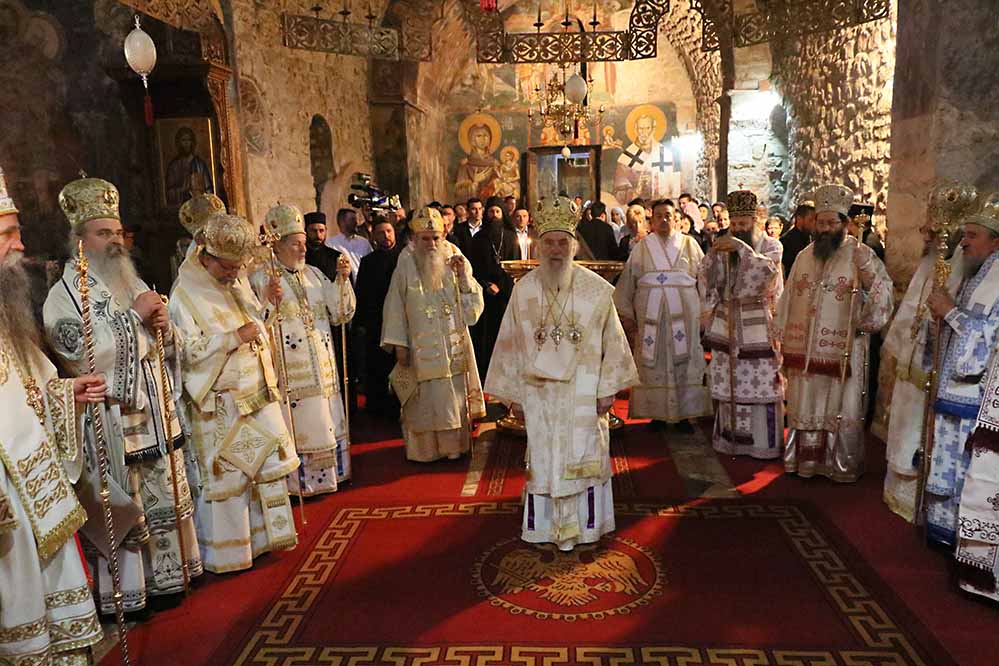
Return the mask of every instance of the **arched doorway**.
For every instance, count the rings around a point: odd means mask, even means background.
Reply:
[[[320,208],[322,190],[326,182],[333,177],[333,149],[332,132],[329,124],[321,115],[315,114],[312,119],[310,126],[310,163],[315,192],[316,210]]]

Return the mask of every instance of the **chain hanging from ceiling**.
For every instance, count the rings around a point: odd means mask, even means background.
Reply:
[[[702,17],[702,49],[706,51],[718,50],[721,45],[721,34],[731,33],[734,46],[743,47],[793,37],[846,28],[889,17],[890,0],[756,0],[757,11],[734,13],[732,0],[691,0],[691,5]]]
[[[466,15],[475,26],[477,39],[477,60],[481,63],[547,63],[617,61],[654,58],[657,54],[657,27],[661,17],[669,11],[669,0],[637,0],[632,10],[627,31],[549,32],[542,32],[540,18],[535,25],[538,29],[534,32],[522,33],[505,33],[503,16],[497,12],[483,12],[476,0],[465,0]],[[595,17],[589,24],[594,28],[599,25]]]
[[[349,22],[352,15],[349,0],[343,0],[338,19],[326,19],[318,17],[323,8],[319,4],[312,8],[317,16],[283,14],[283,39],[286,47],[299,49],[388,60],[405,60],[432,61],[432,24],[443,16],[443,0],[409,0],[392,4],[387,12],[386,22],[394,25],[374,26],[376,18],[369,3],[364,24]]]

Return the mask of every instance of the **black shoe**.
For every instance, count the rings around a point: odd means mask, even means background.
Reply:
[[[692,424],[688,421],[682,421],[674,425],[676,432],[686,434],[693,434],[695,430]]]
[[[660,420],[652,420],[648,425],[649,430],[656,432],[661,432],[667,429],[667,422]]]

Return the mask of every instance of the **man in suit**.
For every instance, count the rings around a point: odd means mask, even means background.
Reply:
[[[536,245],[537,240],[535,230],[529,226],[530,218],[529,211],[523,207],[518,207],[513,211],[512,218],[512,224],[514,232],[515,246],[514,259],[525,260],[537,258]]]
[[[376,213],[373,217],[372,238],[375,250],[361,259],[356,286],[357,309],[355,319],[365,332],[364,346],[367,373],[365,379],[366,411],[383,417],[399,418],[399,402],[388,392],[389,376],[395,361],[394,355],[384,351],[380,345],[384,304],[401,248],[396,242],[394,225],[385,217]]]
[[[513,279],[503,269],[500,262],[520,258],[520,252],[516,239],[516,232],[506,223],[501,199],[491,197],[485,210],[485,219],[480,230],[470,241],[466,255],[473,269],[473,276],[482,286],[485,304],[484,313],[470,330],[480,376],[485,376],[498,332],[513,286]],[[473,208],[469,205],[470,216]]]
[[[320,212],[310,212],[304,216],[306,231],[306,264],[314,266],[320,270],[331,282],[336,280],[338,263],[341,253],[337,250],[325,245],[327,230],[325,213]]]
[[[577,236],[582,238],[589,250],[593,260],[615,260],[618,255],[618,244],[615,239],[613,229],[606,223],[606,204],[596,200],[590,207],[589,219],[584,218],[577,227]],[[581,252],[577,255],[581,258],[585,258],[585,252]]]
[[[472,238],[479,233],[483,226],[484,204],[479,198],[470,198],[466,204],[468,217],[466,221],[456,223],[452,233],[455,239],[454,243],[462,252],[467,257]]]

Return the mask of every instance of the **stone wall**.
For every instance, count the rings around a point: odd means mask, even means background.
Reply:
[[[309,129],[313,115],[321,115],[331,127],[333,140],[333,163],[336,168],[370,172],[374,165],[369,107],[368,62],[365,58],[312,52],[287,48],[282,44],[281,17],[282,12],[307,14],[314,3],[307,0],[230,0],[235,65],[240,79],[246,78],[252,87],[253,107],[241,110],[240,123],[252,126],[253,132],[247,139],[247,191],[249,214],[254,221],[261,221],[268,209],[278,201],[295,204],[307,212],[315,208],[315,189],[311,173],[309,145]],[[379,15],[384,10],[385,0],[372,2],[373,11]]]
[[[810,189],[827,182],[841,183],[853,188],[859,197],[883,209],[887,205],[891,125],[892,86],[895,68],[896,4],[893,0],[890,18],[838,31],[824,32],[773,43],[774,81],[786,108],[791,167],[791,176],[783,206],[790,210]]]
[[[999,189],[999,32],[999,6],[992,0],[906,0],[898,12],[897,72],[892,117],[892,146],[891,185],[888,203],[888,267],[897,285],[907,283],[918,262],[922,246],[917,230],[927,219],[926,195],[936,182],[951,180],[971,184],[986,192]]]
[[[730,190],[747,189],[754,191],[762,203],[766,204],[772,213],[785,214],[784,200],[790,175],[790,162],[788,154],[786,119],[779,97],[771,88],[772,63],[770,49],[766,44],[734,49],[735,81],[734,89],[729,92],[732,99],[730,124],[728,135],[728,184]]]
[[[695,196],[701,199],[717,199],[714,171],[719,154],[720,128],[720,109],[717,101],[722,93],[721,59],[718,51],[708,52],[701,49],[701,16],[690,7],[690,0],[674,0],[670,4],[670,11],[660,22],[660,30],[682,59],[692,85],[696,107],[696,128],[702,139],[702,147],[697,162]]]

